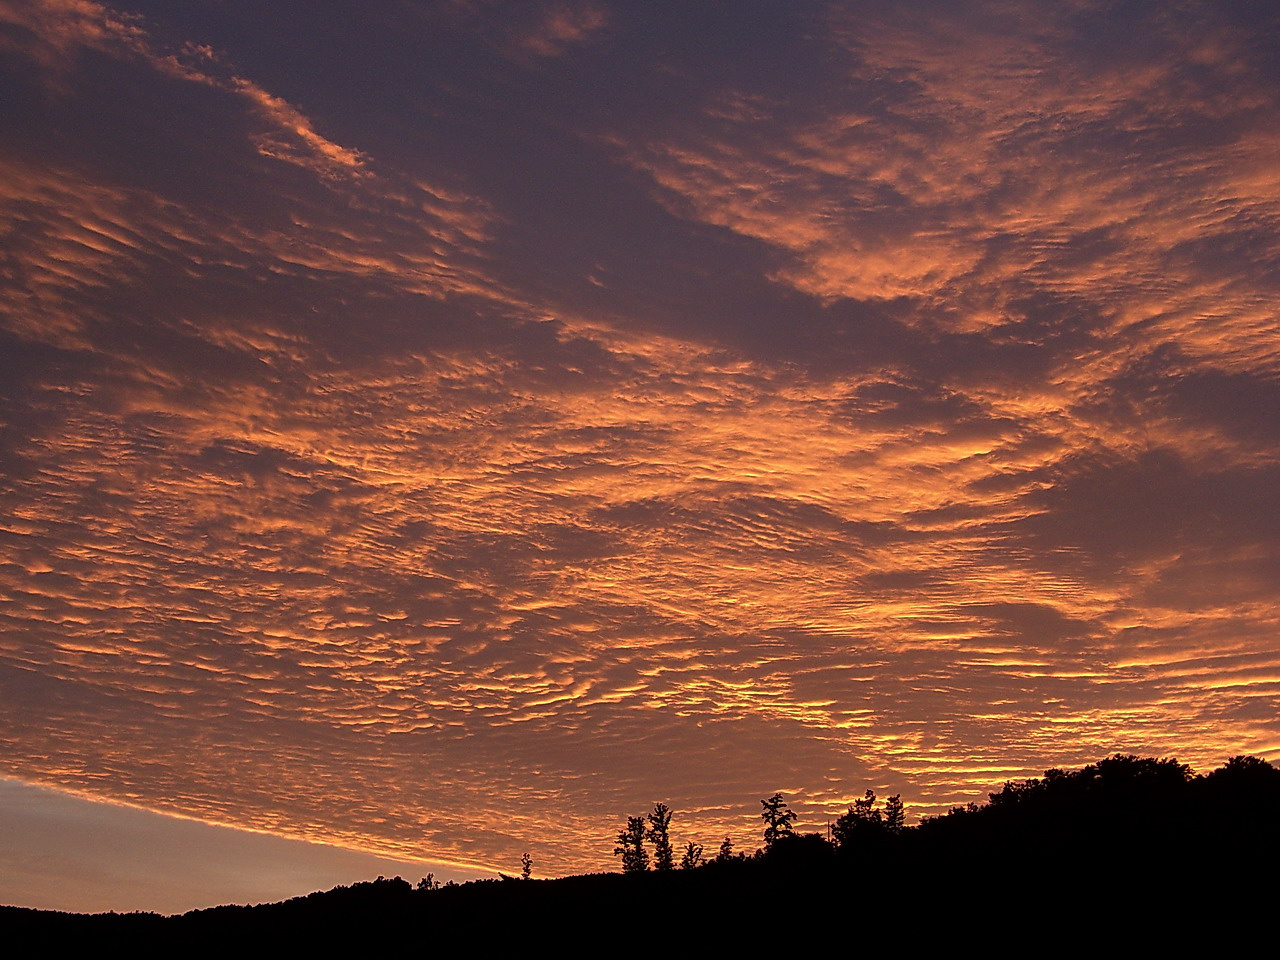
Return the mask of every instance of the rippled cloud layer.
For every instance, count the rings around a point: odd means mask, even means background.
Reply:
[[[487,2],[273,13],[5,0],[0,6],[4,85],[0,361],[0,742],[5,774],[188,816],[407,857],[509,867],[529,848],[545,873],[605,868],[617,821],[662,798],[687,839],[753,835],[756,798],[783,789],[811,829],[868,787],[900,791],[917,814],[971,798],[1003,779],[1120,750],[1210,765],[1236,753],[1279,754],[1280,484],[1280,70],[1277,15],[1244,5],[1071,2],[788,4],[543,3],[512,17]]]

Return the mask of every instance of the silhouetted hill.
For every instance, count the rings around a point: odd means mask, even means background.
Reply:
[[[1049,770],[1043,778],[1006,783],[986,804],[967,806],[907,829],[888,831],[871,822],[838,847],[815,834],[783,836],[764,854],[663,873],[597,874],[550,880],[485,880],[424,891],[398,878],[359,883],[274,904],[218,907],[170,917],[147,914],[78,915],[0,907],[0,923],[6,931],[172,945],[289,945],[320,949],[351,946],[359,955],[416,945],[433,950],[483,946],[484,953],[528,950],[532,944],[556,945],[558,953],[616,952],[618,944],[758,945],[815,938],[852,923],[860,948],[922,942],[979,942],[995,934],[1070,929],[1126,918],[1122,941],[1171,940],[1190,926],[1232,923],[1274,903],[1276,854],[1280,852],[1280,771],[1255,758],[1239,758],[1200,778],[1175,761],[1115,756],[1075,772]]]

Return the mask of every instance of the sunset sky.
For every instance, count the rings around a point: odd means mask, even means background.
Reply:
[[[866,790],[901,793],[913,818],[981,797],[1004,781],[1121,752],[1176,758],[1204,771],[1241,752],[1280,760],[1280,13],[1273,3],[1118,0],[618,0],[303,2],[0,0],[0,902],[79,909],[174,909],[306,892],[301,860],[327,857],[333,884],[398,872],[373,855],[458,877],[517,871],[527,849],[542,876],[617,868],[612,843],[625,818],[667,801],[676,842],[759,844],[759,799],[780,790],[812,831]],[[219,848],[231,886],[173,897],[174,871],[136,856],[152,842],[197,861]],[[78,840],[86,819],[139,841],[90,851]]]

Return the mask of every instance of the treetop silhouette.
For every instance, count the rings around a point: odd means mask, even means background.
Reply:
[[[770,849],[781,837],[793,834],[792,822],[796,819],[796,815],[789,807],[780,793],[775,793],[770,797],[760,801],[763,808],[761,819],[766,823],[763,839],[766,850]]]
[[[674,868],[674,857],[669,832],[672,810],[664,803],[658,802],[651,813],[647,816],[648,825],[647,836],[654,846],[654,869],[661,871],[667,871]]]
[[[627,825],[617,836],[617,845],[614,849],[614,854],[621,857],[623,873],[638,873],[646,871],[649,865],[648,854],[643,845],[647,834],[646,818],[642,816],[628,816]]]

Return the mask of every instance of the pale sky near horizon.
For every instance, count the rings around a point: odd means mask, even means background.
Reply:
[[[0,777],[0,824],[27,823],[31,795],[73,825],[78,807],[16,783],[397,859],[513,871],[529,849],[543,876],[614,868],[613,838],[626,816],[668,802],[676,840],[757,842],[759,799],[782,790],[810,830],[867,790],[902,794],[913,817],[982,797],[1004,781],[1121,752],[1171,757],[1206,771],[1238,753],[1280,758],[1280,6],[1187,0],[794,0],[456,0],[356,3],[0,0]],[[245,840],[245,882],[306,865]]]
[[[444,864],[390,860],[353,850],[214,825],[116,803],[89,799],[0,777],[0,904],[91,913],[144,911],[171,914],[231,903],[248,904],[271,902],[382,876],[402,878],[415,885],[430,873],[437,882],[461,882],[493,875]],[[520,865],[515,863],[506,872],[517,875]]]

